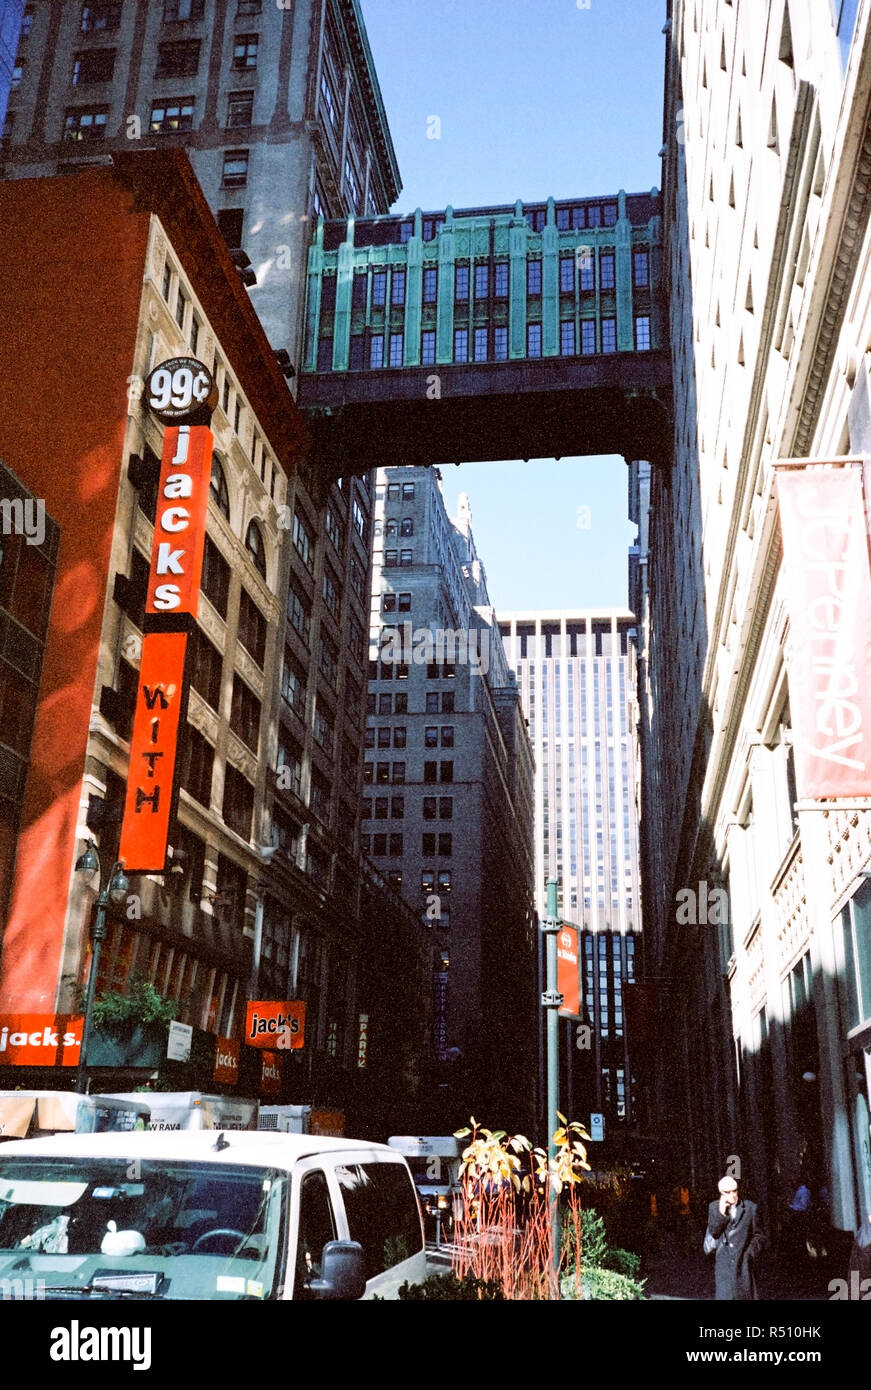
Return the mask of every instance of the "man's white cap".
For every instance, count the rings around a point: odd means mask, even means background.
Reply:
[[[735,1178],[726,1176],[720,1180],[719,1179],[718,1188],[721,1193],[725,1193],[737,1189],[737,1183]]]

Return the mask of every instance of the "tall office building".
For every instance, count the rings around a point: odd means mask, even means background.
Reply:
[[[868,1100],[871,1071],[871,887],[871,799],[840,795],[831,774],[818,792],[801,775],[812,751],[803,652],[820,610],[791,602],[797,550],[781,519],[780,460],[819,464],[868,453],[871,214],[871,35],[869,6],[770,0],[756,5],[672,0],[668,15],[664,128],[664,212],[673,355],[675,451],[672,469],[633,480],[639,520],[644,519],[638,554],[644,676],[640,694],[644,758],[645,932],[647,965],[662,981],[657,1110],[679,1142],[678,1162],[696,1184],[714,1181],[729,1155],[776,1228],[799,1174],[829,1191],[834,1225],[847,1230],[871,1207]],[[837,486],[845,468],[794,467],[787,472],[795,489]],[[816,539],[835,546],[820,501],[807,503],[827,534]],[[867,689],[868,671],[845,675],[845,688]],[[858,591],[859,580],[843,589],[848,608]]]
[[[8,132],[5,122],[9,95],[13,87],[18,85],[21,71],[18,58],[19,46],[24,28],[25,7],[24,0],[0,0],[0,127],[2,125],[4,142]]]
[[[221,849],[220,882],[205,880],[229,932],[237,934],[251,989],[306,998],[313,1027],[304,1089],[340,1107],[373,1076],[378,1055],[379,978],[356,973],[357,946],[394,909],[407,926],[410,915],[358,853],[372,505],[370,478],[353,478],[321,486],[293,451],[270,446],[270,421],[249,410],[235,370],[203,318],[202,298],[169,258],[160,301],[174,320],[173,332],[152,332],[133,366],[140,379],[169,347],[203,355],[219,381],[214,486],[217,546],[210,577],[227,591],[202,653],[218,680],[241,559],[230,533],[279,472],[283,486],[262,501],[263,522],[276,533],[275,562],[251,551],[260,606],[243,584],[238,622],[257,644],[264,614],[275,656],[235,677],[229,714],[221,703],[219,722],[193,704],[203,744],[197,769],[206,803],[213,773],[239,801],[238,835]],[[28,5],[3,149],[3,175],[14,181],[85,172],[149,149],[185,149],[284,374],[288,410],[299,353],[304,271],[312,218],[383,213],[398,193],[398,171],[357,0],[304,0],[290,9],[257,0],[160,0],[156,3],[41,3]],[[117,535],[118,569],[131,583],[118,589],[135,612],[149,535],[141,524]],[[153,485],[158,445],[144,427],[132,446],[142,463],[135,477],[146,490]],[[414,1024],[408,1024],[403,1071],[413,1079]],[[115,264],[107,249],[102,276],[109,296]],[[267,863],[254,847],[271,842],[278,850]],[[260,592],[266,564],[272,598]],[[130,673],[119,654],[118,680]]]
[[[438,469],[395,467],[377,471],[375,536],[363,846],[411,906],[435,927],[442,959],[435,990],[432,1120],[459,1124],[472,1104],[475,1114],[505,1127],[529,1126],[533,1108],[535,988],[532,900],[532,757],[515,682],[508,668],[472,532],[468,498],[461,496],[457,518],[448,519]]]
[[[557,880],[560,916],[581,928],[582,1019],[592,1027],[591,1048],[578,1049],[574,1024],[567,1022],[562,1029],[563,1092],[581,1114],[604,1112],[609,1135],[611,1122],[626,1127],[640,1122],[640,1072],[631,1059],[624,990],[637,982],[641,965],[641,908],[637,793],[640,774],[636,726],[634,616],[624,609],[505,613],[499,621],[510,665],[516,674],[535,758],[535,832],[536,908],[540,917],[546,916],[546,881]]]

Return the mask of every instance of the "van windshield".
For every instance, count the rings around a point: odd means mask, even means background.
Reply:
[[[277,1295],[283,1260],[283,1233],[286,1227],[288,1175],[272,1169],[228,1164],[77,1157],[71,1158],[13,1157],[7,1153],[0,1157],[0,1292],[9,1284],[35,1298],[92,1297],[156,1297],[169,1299],[270,1298]]]

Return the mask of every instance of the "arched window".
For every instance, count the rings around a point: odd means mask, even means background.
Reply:
[[[388,520],[386,523],[386,536],[389,538],[395,538],[398,533],[398,525],[396,520]]]
[[[266,580],[266,561],[265,548],[262,533],[256,521],[250,521],[245,542],[246,549],[255,567],[262,578]]]
[[[414,533],[414,526],[412,518],[404,518],[401,523],[400,535],[403,537],[411,537]]]
[[[216,456],[213,456],[210,485],[210,497],[229,523],[230,517],[229,493],[225,475],[221,464]]]

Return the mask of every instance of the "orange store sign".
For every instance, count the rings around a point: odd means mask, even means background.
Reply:
[[[130,763],[119,851],[119,857],[128,872],[162,872],[165,865],[167,837],[172,806],[174,773],[182,700],[187,634],[180,633],[149,633],[143,638],[139,687],[130,750]]]
[[[306,1004],[301,1001],[248,1001],[246,1015],[245,1041],[248,1045],[260,1048],[290,1050],[301,1049],[304,1045],[304,1033]]]
[[[208,426],[182,426],[165,429],[149,583],[145,614],[185,614],[195,617],[198,609],[211,471],[213,436]]]
[[[83,1019],[79,1015],[28,1014],[0,1014],[0,1066],[74,1066],[78,1064],[81,1044]]]

